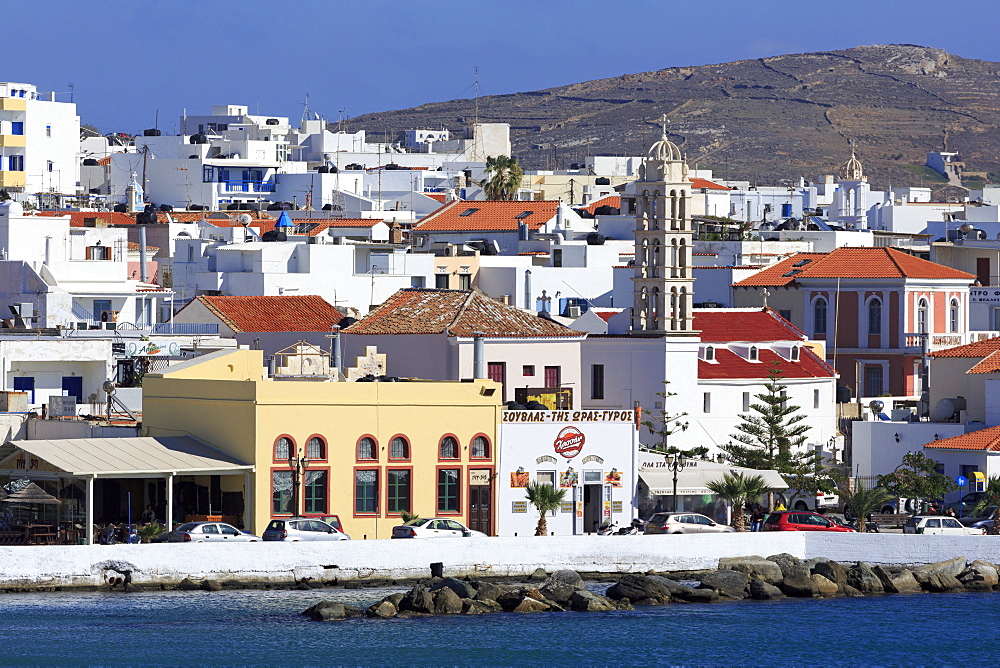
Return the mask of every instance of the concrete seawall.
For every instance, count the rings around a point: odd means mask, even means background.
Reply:
[[[1000,536],[916,536],[897,534],[827,534],[777,532],[710,535],[525,537],[514,538],[354,541],[315,543],[156,544],[151,545],[0,547],[0,589],[63,587],[98,587],[128,571],[133,583],[141,585],[175,585],[188,576],[193,579],[235,580],[246,583],[289,583],[305,577],[327,582],[372,579],[420,578],[430,576],[430,563],[443,562],[445,575],[527,576],[539,567],[549,571],[566,568],[584,572],[633,572],[708,569],[717,567],[720,557],[788,553],[801,558],[824,557],[846,562],[862,560],[882,564],[930,563],[958,556],[1000,562]]]

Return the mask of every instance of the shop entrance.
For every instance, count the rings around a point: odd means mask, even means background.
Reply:
[[[596,533],[598,528],[602,521],[603,493],[603,485],[599,484],[584,484],[584,491],[583,516],[583,529],[585,533]]]
[[[492,535],[491,517],[492,513],[491,502],[491,489],[490,485],[473,485],[469,487],[469,528],[473,530],[482,532],[488,535]]]

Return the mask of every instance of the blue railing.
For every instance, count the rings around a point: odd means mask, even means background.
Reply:
[[[275,188],[275,184],[252,181],[226,181],[222,183],[222,187],[225,192],[247,192],[270,193],[274,192]]]
[[[152,334],[159,334],[198,335],[218,335],[220,326],[216,323],[158,323],[153,326]]]

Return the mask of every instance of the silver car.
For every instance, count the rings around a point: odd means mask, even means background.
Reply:
[[[733,527],[718,523],[704,515],[693,513],[656,513],[647,521],[644,533],[648,535],[653,534],[721,533],[735,532]]]
[[[262,535],[264,541],[286,541],[290,542],[311,541],[331,541],[350,540],[350,536],[328,523],[315,519],[284,519],[271,521]]]
[[[401,525],[394,527],[391,538],[396,539],[422,538],[486,537],[485,533],[473,530],[450,518],[419,518]]]
[[[242,531],[231,525],[219,522],[193,522],[181,525],[167,534],[167,542],[193,542],[197,543],[212,542],[261,542],[261,537]]]

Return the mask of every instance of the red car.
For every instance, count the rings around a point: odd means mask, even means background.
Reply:
[[[817,513],[800,511],[781,511],[769,513],[761,528],[762,531],[822,531],[845,532],[856,532],[852,528],[836,523]]]

